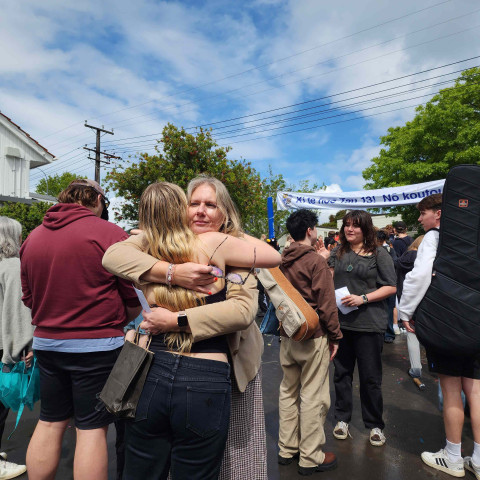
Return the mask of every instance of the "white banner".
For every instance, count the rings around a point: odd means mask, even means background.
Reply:
[[[416,204],[423,198],[436,193],[442,193],[445,179],[417,184],[371,190],[366,190],[350,192],[331,193],[327,192],[308,193],[294,192],[277,192],[277,210],[291,210],[304,208],[311,209],[354,209],[381,208],[405,205]]]

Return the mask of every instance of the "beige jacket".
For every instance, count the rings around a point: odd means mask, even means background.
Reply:
[[[186,309],[189,324],[194,340],[199,341],[219,335],[227,334],[227,339],[231,355],[236,382],[239,390],[243,392],[248,384],[256,375],[260,367],[263,350],[263,338],[254,320],[256,316],[258,296],[257,283],[254,276],[250,276],[244,286],[228,284],[227,301]],[[144,288],[148,297],[148,282],[140,280],[141,276],[153,267],[159,260],[145,253],[146,246],[143,235],[137,235],[111,246],[106,252],[103,258],[103,265],[106,270],[122,278],[129,280]],[[244,273],[242,268],[239,272]]]

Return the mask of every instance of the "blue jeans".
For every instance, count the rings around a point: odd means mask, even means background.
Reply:
[[[127,423],[124,480],[158,480],[167,478],[169,470],[173,479],[206,480],[218,478],[228,432],[231,396],[230,367],[228,363],[224,362],[181,356],[157,350],[143,390],[137,409],[135,420]]]

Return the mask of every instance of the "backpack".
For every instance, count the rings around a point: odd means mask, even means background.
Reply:
[[[420,342],[431,349],[447,356],[474,356],[480,354],[480,169],[479,165],[460,165],[452,168],[447,176],[444,188],[438,250],[433,266],[432,282],[415,313],[415,330]]]
[[[269,269],[261,269],[257,276],[269,297],[271,302],[275,308],[277,317],[280,325],[286,335],[296,341],[306,340],[312,337],[316,330],[319,324],[319,318],[316,312],[293,286],[281,271],[279,267]]]

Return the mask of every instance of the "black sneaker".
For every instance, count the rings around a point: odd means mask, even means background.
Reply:
[[[314,467],[304,467],[298,466],[298,474],[305,476],[309,476],[317,472],[321,472],[333,470],[337,467],[337,460],[335,454],[331,452],[325,452],[325,458],[323,463]]]
[[[294,460],[298,460],[299,456],[299,454],[298,452],[291,457],[283,457],[280,455],[278,455],[278,464],[283,466],[290,465],[293,461]]]

